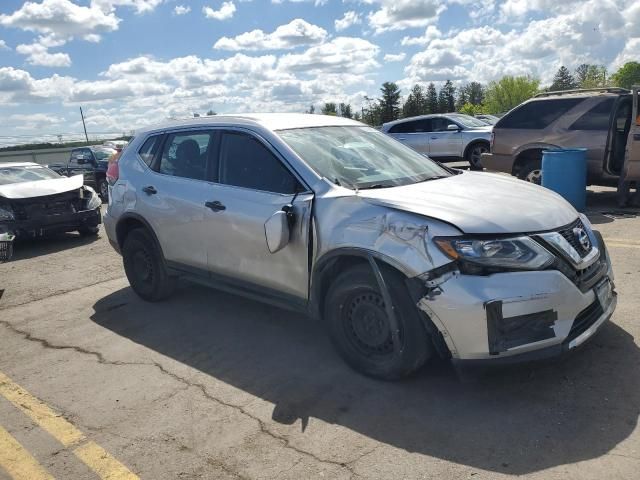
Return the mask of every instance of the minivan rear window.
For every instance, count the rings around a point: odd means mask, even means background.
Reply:
[[[566,98],[560,99],[532,101],[522,105],[506,115],[496,124],[494,128],[513,129],[532,129],[536,130],[545,128],[555,121],[561,116],[585,100],[584,98]]]

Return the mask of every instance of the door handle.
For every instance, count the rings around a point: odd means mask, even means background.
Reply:
[[[433,136],[431,137],[430,138],[430,139],[435,140],[439,139],[438,138],[437,136]]]
[[[152,195],[157,193],[157,190],[152,186],[147,186],[142,188],[142,191],[149,195]]]
[[[206,203],[205,201],[205,206],[215,212],[220,211],[226,210],[226,206],[221,203],[222,202],[216,201],[207,201]]]
[[[398,137],[398,140],[402,140],[403,141],[407,139],[404,137]]]

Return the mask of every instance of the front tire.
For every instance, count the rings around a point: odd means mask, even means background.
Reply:
[[[108,184],[106,180],[107,179],[103,179],[99,181],[98,186],[98,190],[99,194],[103,201],[103,202],[107,202],[108,200],[108,195],[109,193],[108,188]]]
[[[155,245],[154,240],[148,232],[142,228],[136,228],[127,235],[124,242],[122,253],[125,272],[131,286],[138,296],[147,301],[153,302],[162,300],[169,297],[173,291],[175,280],[168,275],[161,253]]]
[[[360,265],[342,272],[332,284],[326,296],[324,311],[330,337],[335,347],[346,362],[354,369],[366,375],[386,380],[398,379],[409,375],[422,367],[432,353],[432,345],[421,318],[421,314],[410,298],[401,274],[385,268],[383,272],[392,301],[398,324],[399,345],[394,345],[391,334],[391,325],[385,309],[385,303],[376,280],[369,265]]]
[[[465,155],[466,159],[470,166],[470,170],[475,170],[479,171],[483,170],[481,159],[481,155],[484,153],[488,153],[490,149],[488,144],[482,142],[478,142],[469,146]]]
[[[530,159],[525,162],[522,166],[518,172],[518,178],[525,181],[539,185],[541,185],[542,179],[541,163],[542,163],[541,159]]]

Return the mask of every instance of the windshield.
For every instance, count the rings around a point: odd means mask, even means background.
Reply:
[[[370,127],[348,126],[349,127],[329,126],[325,127],[303,128],[279,131],[278,135],[312,168],[320,175],[339,185],[354,189],[400,186],[443,177],[450,176],[449,171],[422,155]]]
[[[94,156],[95,156],[97,161],[107,161],[111,156],[117,152],[115,149],[102,149],[100,150],[93,150]]]
[[[450,118],[468,128],[481,127],[486,127],[487,123],[481,120],[468,115],[460,114],[454,115],[449,115]]]
[[[33,165],[35,166],[8,166],[0,167],[0,185],[5,185],[26,182],[60,178],[60,175],[45,167]]]

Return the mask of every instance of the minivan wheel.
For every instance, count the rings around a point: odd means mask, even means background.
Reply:
[[[172,293],[175,280],[168,275],[160,251],[155,246],[154,240],[147,231],[141,228],[136,228],[126,236],[122,252],[125,273],[133,290],[143,299],[149,301],[157,301],[167,298]]]
[[[518,173],[518,178],[534,184],[541,185],[542,176],[541,167],[541,161],[537,159],[533,160],[528,160],[520,169]]]
[[[342,272],[332,284],[325,299],[325,319],[332,342],[345,361],[354,369],[366,375],[387,380],[402,378],[412,373],[421,367],[432,354],[432,344],[422,322],[421,314],[411,300],[400,274],[389,269],[383,270],[399,326],[399,345],[395,347],[391,333],[391,324],[386,312],[384,299],[369,265],[360,265]]]
[[[99,194],[103,201],[106,202],[108,199],[108,185],[107,181],[103,179],[99,182],[98,186]]]
[[[466,160],[468,161],[471,170],[483,170],[481,159],[481,154],[489,152],[489,147],[487,144],[479,142],[472,145],[468,148],[466,155]]]

